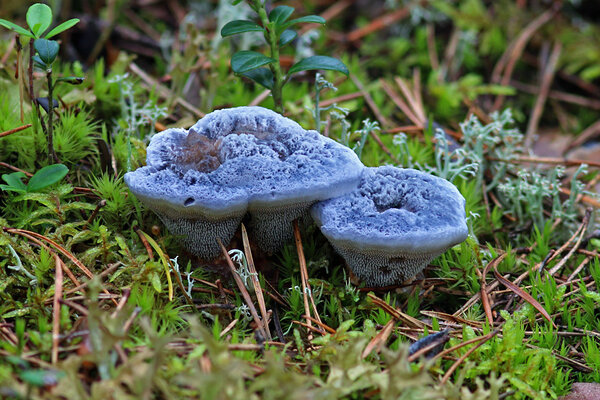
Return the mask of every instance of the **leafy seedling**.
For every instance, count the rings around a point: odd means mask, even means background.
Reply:
[[[79,18],[74,18],[64,22],[54,28],[43,37],[44,32],[48,29],[52,21],[52,11],[50,7],[41,3],[36,3],[29,7],[26,15],[26,19],[29,29],[29,30],[4,19],[0,19],[0,25],[10,30],[14,31],[20,35],[33,39],[43,38],[48,39],[71,28],[79,22]]]
[[[22,172],[16,172],[9,174],[3,174],[2,178],[7,184],[0,185],[1,190],[23,193],[38,192],[58,182],[64,178],[68,172],[68,168],[62,164],[54,164],[42,168],[33,175],[27,184],[27,185],[21,180],[27,176]]]
[[[228,23],[221,29],[221,35],[225,37],[248,32],[262,32],[265,39],[270,48],[270,57],[255,51],[239,51],[232,56],[231,63],[232,69],[236,74],[244,76],[271,90],[275,105],[276,112],[283,113],[283,105],[282,94],[283,86],[290,80],[291,76],[301,71],[314,70],[334,70],[349,75],[348,69],[340,60],[326,56],[313,56],[305,58],[292,65],[286,75],[282,70],[279,59],[280,49],[294,40],[297,36],[297,32],[292,27],[300,23],[312,23],[325,24],[325,19],[319,16],[311,15],[289,20],[295,9],[291,7],[282,5],[274,8],[271,12],[267,14],[265,2],[258,0],[247,1],[250,6],[257,14],[262,25],[250,20],[235,20]],[[233,2],[237,5],[242,0]]]
[[[59,43],[50,38],[72,27],[80,21],[76,18],[70,19],[57,26],[44,35],[52,23],[53,15],[50,7],[41,3],[36,3],[29,7],[26,16],[28,30],[4,19],[0,19],[0,25],[15,32],[19,35],[29,38],[29,46],[30,54],[37,53],[30,60],[28,72],[30,94],[40,119],[42,128],[47,138],[49,159],[54,162],[58,161],[53,142],[53,112],[48,112],[49,107],[45,107],[47,118],[47,125],[42,119],[39,109],[40,105],[33,93],[33,66],[45,71],[48,86],[47,105],[54,104],[53,95],[53,89],[57,82],[65,82],[78,85],[84,79],[77,77],[68,77],[52,80],[52,65],[56,59],[60,48]]]

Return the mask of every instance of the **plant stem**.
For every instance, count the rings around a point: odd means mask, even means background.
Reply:
[[[35,39],[31,38],[29,44],[29,54],[28,77],[28,82],[29,84],[28,91],[31,103],[36,117],[39,121],[43,132],[47,135],[47,131],[45,122],[41,115],[39,104],[36,98],[34,93],[33,82],[33,64],[34,44],[34,40]],[[33,123],[33,129],[37,134],[37,125]]]
[[[24,106],[23,102],[25,81],[23,77],[22,64],[23,63],[22,56],[22,52],[23,48],[20,41],[20,35],[17,35],[15,39],[16,40],[17,58],[17,66],[15,72],[15,78],[18,79],[19,90],[20,118],[21,123],[24,123]]]
[[[254,5],[256,10],[263,25],[267,32],[266,38],[271,50],[271,57],[276,61],[269,65],[274,77],[273,87],[271,91],[274,101],[275,110],[283,115],[283,111],[282,91],[284,83],[284,77],[281,69],[279,57],[279,36],[276,31],[275,24],[269,21],[264,2],[260,0],[254,0]]]
[[[53,101],[53,90],[52,73],[52,69],[48,69],[46,75],[47,79],[48,91],[48,97],[47,95],[48,103],[48,121],[47,134],[48,154],[50,163],[58,163],[58,158],[53,145],[53,116],[54,112]]]
[[[29,91],[30,99],[33,105],[36,106],[37,102],[34,94],[33,85],[33,64],[34,44],[34,40],[35,39],[31,38],[29,44],[29,58],[28,73],[29,87]]]
[[[317,78],[315,78],[315,106],[314,110],[315,130],[320,133],[321,133],[321,121],[320,98],[320,94],[322,87],[319,85],[318,80],[318,72],[317,74]]]

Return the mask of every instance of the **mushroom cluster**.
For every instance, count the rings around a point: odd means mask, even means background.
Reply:
[[[466,238],[465,201],[456,188],[445,180],[416,170],[391,167],[365,168],[352,150],[314,131],[304,129],[295,122],[269,110],[259,107],[241,107],[216,111],[204,117],[188,130],[170,129],[153,136],[147,151],[147,165],[125,175],[125,181],[133,193],[149,208],[156,212],[171,232],[180,236],[185,247],[192,253],[204,259],[212,259],[220,254],[218,239],[228,244],[244,216],[248,214],[254,241],[266,252],[276,251],[293,236],[291,221],[309,214],[309,210],[322,231],[357,276],[370,285],[383,286],[403,281],[415,275],[432,259]]]
[[[357,156],[348,148],[314,131],[307,131],[295,122],[267,109],[259,107],[241,107],[216,111],[204,117],[187,131],[182,129],[169,129],[152,137],[147,152],[147,165],[125,175],[125,181],[133,193],[149,208],[156,212],[172,234],[181,235],[184,246],[192,253],[206,259],[211,259],[221,254],[217,239],[228,244],[246,212],[251,216],[250,226],[255,240],[262,249],[268,252],[274,251],[292,237],[292,221],[306,214],[313,203],[349,192],[358,184],[363,167]]]
[[[466,239],[468,232],[465,217],[465,201],[454,185],[443,179],[417,170],[386,166],[375,168],[365,168],[359,186],[353,191],[345,195],[318,203],[312,209],[313,217],[335,249],[344,257],[352,271],[368,285],[384,286],[402,282],[414,276],[432,260],[452,246]]]

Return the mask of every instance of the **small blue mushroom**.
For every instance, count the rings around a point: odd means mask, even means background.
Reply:
[[[171,232],[183,236],[183,243],[191,252],[205,259],[211,259],[221,254],[216,238],[228,244],[246,212],[251,216],[250,226],[257,244],[265,251],[272,252],[281,247],[283,243],[292,238],[291,221],[306,214],[313,203],[349,192],[357,186],[363,167],[353,151],[313,131],[307,131],[295,122],[269,110],[259,107],[240,107],[216,111],[204,117],[188,130],[172,129],[159,133],[152,138],[147,151],[147,166],[125,175],[125,180],[133,193],[145,204],[157,213]]]
[[[312,216],[335,249],[343,256],[351,270],[369,286],[385,286],[399,283],[413,277],[433,259],[454,245],[466,239],[468,232],[465,215],[465,200],[455,187],[446,180],[415,170],[387,166],[365,169],[358,188],[343,196],[318,203],[312,207]]]

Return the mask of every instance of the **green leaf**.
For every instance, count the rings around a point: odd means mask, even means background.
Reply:
[[[326,56],[312,56],[301,60],[295,64],[289,69],[288,73],[291,74],[301,71],[308,70],[332,70],[340,72],[346,75],[350,74],[348,70],[344,63],[334,58]]]
[[[242,33],[255,31],[264,32],[264,29],[259,25],[253,21],[247,20],[235,20],[227,23],[221,30],[221,36],[225,37]]]
[[[231,65],[234,72],[239,74],[255,69],[264,65],[274,63],[275,61],[274,59],[263,55],[257,52],[251,51],[239,51],[233,55],[231,61]]]
[[[294,30],[288,29],[282,33],[280,37],[279,44],[281,46],[283,46],[289,43],[297,37],[297,33]]]
[[[270,12],[269,17],[270,21],[275,23],[276,27],[282,26],[295,10],[293,7],[283,5],[275,8]]]
[[[12,30],[16,32],[20,35],[32,38],[35,36],[32,33],[21,27],[9,21],[2,19],[0,19],[0,26],[2,26],[10,30]]]
[[[29,7],[26,15],[26,19],[29,27],[35,36],[35,37],[39,38],[46,31],[50,25],[52,21],[52,11],[49,6],[41,3],[36,3]]]
[[[29,181],[27,187],[27,192],[35,192],[54,184],[58,182],[65,177],[68,172],[68,168],[62,164],[54,164],[44,167],[36,172],[33,176]]]
[[[49,66],[45,64],[39,56],[37,54],[33,56],[34,66],[42,70],[46,70],[48,67]]]
[[[34,47],[38,54],[40,58],[45,64],[49,65],[53,63],[57,55],[59,50],[59,46],[58,42],[52,40],[42,39],[36,39],[34,42]]]
[[[9,185],[0,185],[0,189],[1,188],[6,191],[26,192],[26,185],[21,180],[27,176],[22,172],[16,172],[9,174],[3,174],[2,179]]]
[[[250,79],[268,89],[272,89],[274,80],[273,79],[273,74],[269,68],[261,67],[263,68],[258,68],[239,74],[246,77]]]
[[[80,21],[78,18],[74,18],[60,24],[54,28],[44,37],[48,39],[68,29],[69,29],[75,25]]]
[[[308,15],[310,16],[299,17],[301,18],[294,19],[282,25],[282,28],[285,29],[295,24],[300,23],[314,23],[325,24],[326,20],[323,18],[319,16],[315,15]]]

